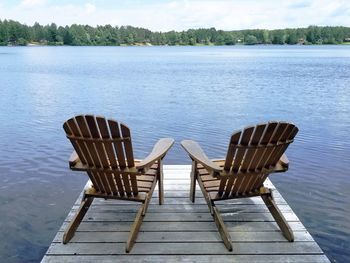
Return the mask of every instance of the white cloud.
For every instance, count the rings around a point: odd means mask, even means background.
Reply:
[[[90,3],[86,3],[84,7],[85,7],[85,10],[87,14],[91,14],[95,12],[96,10],[96,6]]]
[[[43,5],[47,2],[44,0],[22,0],[24,1],[20,2],[19,7],[24,8],[31,8]]]
[[[350,1],[344,0],[301,0],[297,1],[289,0],[284,1],[276,0],[265,1],[255,0],[180,0],[152,2],[153,3],[142,2],[142,5],[131,4],[120,7],[112,6],[104,6],[98,2],[82,4],[50,4],[44,0],[23,0],[19,6],[0,10],[0,17],[12,19],[31,24],[37,21],[43,24],[54,22],[59,25],[65,25],[74,23],[96,25],[108,24],[117,25],[128,25],[139,26],[159,31],[178,30],[185,30],[189,28],[210,27],[227,30],[254,28],[269,28],[302,27],[310,25],[339,25],[350,26]],[[22,8],[26,6],[31,8]]]

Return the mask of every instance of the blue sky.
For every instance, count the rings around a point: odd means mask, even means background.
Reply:
[[[270,29],[292,27],[304,27],[310,25],[339,25],[350,26],[350,0],[230,0],[128,0],[92,0],[88,1],[76,0],[19,0],[15,1],[5,0],[0,0],[0,19],[13,19],[30,25],[37,21],[42,24],[54,22],[59,25],[69,25],[74,23],[87,24],[94,26],[104,24],[141,26],[155,31],[184,30],[191,28],[202,28],[215,27],[219,29],[229,30],[255,28],[265,28]]]

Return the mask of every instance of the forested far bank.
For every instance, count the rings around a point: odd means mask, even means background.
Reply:
[[[107,25],[94,27],[87,25],[58,26],[54,23],[47,25],[42,25],[35,23],[32,27],[12,20],[0,20],[0,45],[26,45],[30,44],[49,45],[98,46],[141,45],[227,45],[244,44],[248,45],[263,44],[335,44],[350,43],[350,27],[310,26],[306,28],[294,28],[270,30],[263,29],[224,31],[213,28],[207,29],[190,29],[185,31],[153,32],[148,29],[130,26],[115,26]]]

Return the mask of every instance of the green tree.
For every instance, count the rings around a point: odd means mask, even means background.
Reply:
[[[32,28],[32,40],[36,42],[41,42],[39,41],[45,40],[45,34],[43,26],[42,26],[38,23],[36,21]]]
[[[262,37],[262,42],[263,44],[267,44],[271,43],[270,39],[269,38],[269,31],[267,30],[263,30]]]
[[[296,44],[298,43],[298,39],[295,31],[293,30],[291,31],[290,31],[286,39],[286,43],[291,45]]]
[[[7,26],[5,22],[2,22],[0,19],[0,45],[6,45],[8,41],[8,37]]]
[[[47,41],[49,42],[53,42],[53,43],[57,41],[57,27],[55,23],[53,23],[49,26],[48,26],[45,28],[47,33]]]
[[[252,35],[247,35],[244,40],[244,44],[249,45],[253,45],[258,44],[258,41],[256,37]]]
[[[66,30],[64,35],[63,38],[63,43],[66,45],[72,45],[73,43],[73,38],[70,32],[68,31],[70,30]]]
[[[286,43],[285,42],[286,37],[284,31],[285,30],[275,30],[273,33],[272,44],[277,44],[281,45]]]

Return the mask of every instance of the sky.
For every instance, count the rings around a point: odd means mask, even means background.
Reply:
[[[328,26],[350,26],[350,0],[217,0],[92,0],[88,1],[72,0],[0,0],[0,19],[10,19],[31,25],[35,22],[42,24],[56,23],[58,25],[87,24],[92,26],[110,24],[114,26],[129,25],[147,28],[154,31],[186,30],[192,28],[213,28],[227,30],[252,29],[268,29],[306,27],[310,25]]]

